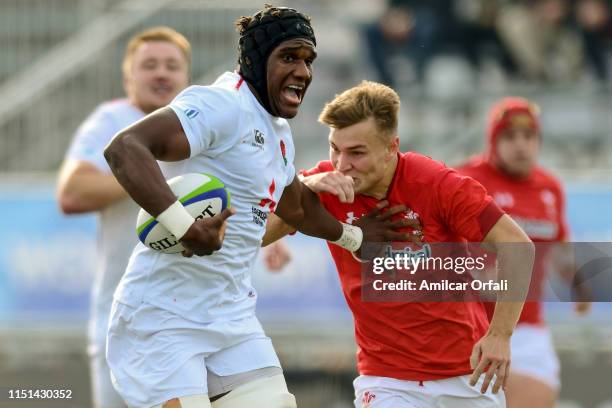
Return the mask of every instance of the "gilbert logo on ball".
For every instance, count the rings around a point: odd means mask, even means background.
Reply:
[[[221,181],[212,175],[201,173],[189,173],[168,180],[168,184],[174,194],[192,216],[196,219],[212,217],[230,206],[230,195]],[[145,210],[141,208],[138,215],[136,231],[140,241],[149,248],[169,254],[180,253],[184,248],[170,232]]]

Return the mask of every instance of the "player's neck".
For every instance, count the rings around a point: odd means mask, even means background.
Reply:
[[[397,168],[398,162],[398,155],[395,155],[388,164],[383,177],[380,182],[375,185],[372,189],[364,194],[373,197],[380,200],[385,198],[392,182]]]

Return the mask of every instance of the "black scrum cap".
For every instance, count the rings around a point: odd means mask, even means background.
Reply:
[[[241,34],[239,42],[239,49],[240,53],[239,60],[240,72],[244,79],[255,88],[265,109],[272,115],[267,88],[267,61],[270,54],[281,42],[295,38],[304,38],[309,40],[316,46],[316,39],[308,17],[294,9],[282,7],[272,7],[256,12],[251,21]]]

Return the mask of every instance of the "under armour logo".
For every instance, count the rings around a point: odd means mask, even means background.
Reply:
[[[346,220],[345,222],[352,225],[353,222],[359,218],[354,216],[354,212],[349,212],[348,211]]]

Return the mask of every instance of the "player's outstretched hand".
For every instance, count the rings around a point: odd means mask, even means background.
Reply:
[[[325,192],[337,195],[341,203],[352,203],[354,200],[354,180],[349,176],[344,175],[338,171],[329,171],[331,172],[320,173],[303,178],[302,181],[309,189],[316,193]]]
[[[496,395],[502,386],[505,387],[509,373],[510,365],[510,336],[492,333],[487,333],[484,337],[477,342],[474,347],[470,359],[470,363],[471,367],[474,371],[470,379],[470,385],[475,386],[482,374],[486,374],[480,391],[485,394],[495,374],[496,378],[491,391]]]
[[[182,253],[183,256],[190,257],[194,255],[202,256],[209,255],[221,249],[226,227],[226,220],[236,212],[233,208],[227,208],[213,217],[200,219],[196,220],[181,239],[180,241],[185,249]]]

